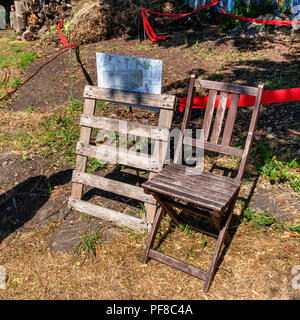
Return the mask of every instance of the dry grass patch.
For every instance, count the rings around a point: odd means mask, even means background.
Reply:
[[[238,227],[232,242],[225,255],[208,294],[202,292],[204,282],[152,260],[146,265],[141,264],[142,257],[146,239],[145,235],[125,229],[117,229],[119,236],[111,243],[98,243],[95,248],[97,256],[90,255],[81,267],[80,261],[72,265],[72,253],[64,254],[51,252],[48,246],[50,237],[57,224],[45,226],[36,232],[25,234],[19,232],[5,239],[0,246],[1,253],[0,264],[6,268],[8,276],[7,289],[0,291],[0,299],[149,299],[291,299],[300,298],[300,291],[291,287],[292,274],[290,269],[299,263],[299,234],[285,231],[275,231],[270,228],[255,229],[248,225],[242,223]],[[200,233],[186,232],[174,227],[166,220],[163,224],[161,230],[160,250],[166,252],[170,255],[201,267],[208,266],[215,240],[206,237],[205,245],[201,245],[203,237]]]

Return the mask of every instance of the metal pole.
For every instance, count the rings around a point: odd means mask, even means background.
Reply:
[[[72,66],[72,47],[70,47],[70,97],[73,98],[72,82],[73,81]]]

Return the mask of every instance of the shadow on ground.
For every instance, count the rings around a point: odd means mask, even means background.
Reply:
[[[28,179],[1,195],[0,196],[0,242],[9,235],[23,226],[27,222],[34,219],[37,212],[48,202],[52,189],[56,186],[67,184],[71,179],[72,170],[68,169],[59,172],[52,175],[48,178],[43,175],[28,178]],[[56,203],[57,207],[52,210],[46,210],[41,213],[41,217],[38,217],[37,221],[45,220],[50,218],[46,213],[52,211],[51,215],[55,214],[59,211],[65,209],[64,203]]]

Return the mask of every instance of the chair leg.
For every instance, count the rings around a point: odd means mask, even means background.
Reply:
[[[216,227],[219,232],[221,231],[221,228],[222,216],[218,217],[214,216],[211,216],[211,218]],[[228,231],[227,230],[225,236],[224,240],[227,245],[229,245],[232,239]]]
[[[179,227],[178,215],[174,209],[168,204],[163,201],[161,197],[156,194],[152,193],[153,196],[158,202],[163,209],[172,219]]]
[[[221,229],[219,235],[212,259],[208,272],[208,278],[205,283],[204,288],[204,292],[207,293],[211,284],[215,271],[219,257],[221,250],[223,242],[227,242],[225,240],[228,234],[228,230],[231,220],[233,212],[233,206],[231,206],[230,210],[229,215],[225,224]]]
[[[145,264],[150,260],[148,256],[149,254],[150,249],[152,249],[158,229],[160,222],[161,221],[163,212],[161,207],[160,207],[157,212],[154,219],[152,227],[149,234],[146,247],[144,252],[143,263],[144,264]]]

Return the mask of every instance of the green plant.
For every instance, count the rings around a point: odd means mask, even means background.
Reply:
[[[189,234],[192,232],[192,231],[191,227],[187,224],[185,225],[179,224],[179,227],[184,233]]]
[[[244,0],[236,0],[235,3],[235,8],[233,12],[231,13],[234,15],[253,18],[257,18],[260,15],[268,13],[272,13],[274,10],[273,4],[273,0],[268,0],[260,1],[260,4],[256,1],[248,1],[246,5]],[[242,27],[245,23],[244,21],[236,19],[233,19],[229,17],[225,16],[222,17],[222,22],[219,26],[219,30],[222,31],[229,30],[229,29]]]
[[[82,112],[83,110],[83,102],[79,100],[75,99],[71,97],[70,98],[70,102],[71,110],[77,112],[77,111]]]
[[[29,106],[28,107],[23,110],[28,113],[32,113],[34,110],[34,106],[31,105]]]
[[[52,187],[50,182],[47,178],[46,182],[47,186],[47,191],[49,195],[51,195],[52,189]]]
[[[256,212],[255,212],[249,209],[246,209],[244,212],[245,218],[246,216],[247,221],[251,221],[254,227],[270,226],[273,224],[277,222],[277,220],[267,211],[266,210],[264,215],[257,214]]]
[[[101,110],[104,110],[108,108],[109,107],[108,103],[107,103],[103,101],[98,101],[97,104],[97,108]]]
[[[287,181],[295,180],[300,178],[298,174],[290,171],[293,169],[295,169],[299,167],[298,163],[297,163],[296,159],[294,159],[289,162],[284,162],[277,160],[276,156],[271,157],[273,158],[267,160],[267,161],[263,166],[259,166],[259,172],[265,177],[269,177],[271,181],[276,181],[280,183],[283,183]]]
[[[88,173],[93,173],[97,170],[102,170],[107,168],[107,163],[97,159],[93,158],[89,158],[88,165]]]
[[[21,84],[21,81],[18,79],[14,79],[12,83],[12,87],[16,88],[17,87]]]
[[[281,161],[277,160],[276,156],[273,155],[273,151],[268,145],[262,144],[258,144],[253,146],[253,153],[257,159],[257,168],[259,173],[265,178],[269,177],[272,182],[276,182],[283,183],[289,181],[299,180],[299,174],[293,171],[296,169],[300,166],[299,165],[295,158],[290,161]]]
[[[282,222],[277,218],[275,217],[267,210],[264,211],[262,215],[250,209],[246,209],[245,211],[244,209],[244,215],[247,221],[246,223],[251,222],[252,227],[257,228],[274,226],[277,229],[289,230],[295,232],[300,233],[300,226]]]
[[[201,243],[201,247],[204,248],[206,246],[207,242],[205,238],[202,238]]]
[[[118,171],[120,171],[126,169],[126,165],[118,164],[115,166],[115,170]]]
[[[64,156],[64,160],[73,164],[75,161],[75,146],[79,138],[79,127],[76,120],[77,113],[73,111],[71,107],[66,107],[61,113],[53,115],[47,118],[40,124],[36,134],[36,143],[42,150],[40,153],[45,157],[58,153],[60,153]]]
[[[144,203],[140,203],[139,202],[138,207],[140,210],[139,209],[139,214],[141,218],[145,218],[147,217],[147,213],[146,209],[144,205]]]
[[[37,55],[37,53],[32,51],[27,53],[26,53],[20,56],[19,59],[20,59],[19,66],[20,66],[24,69],[28,66],[32,64],[32,62],[36,59]]]
[[[75,246],[72,258],[72,264],[74,264],[75,260],[76,260],[82,256],[82,254],[84,255],[84,259],[83,260],[80,264],[81,267],[88,256],[92,256],[95,257],[96,255],[96,245],[101,242],[99,238],[99,229],[95,229],[97,230],[95,232],[85,236],[81,237]]]
[[[300,180],[293,182],[290,183],[291,188],[297,193],[298,197],[300,197]]]

